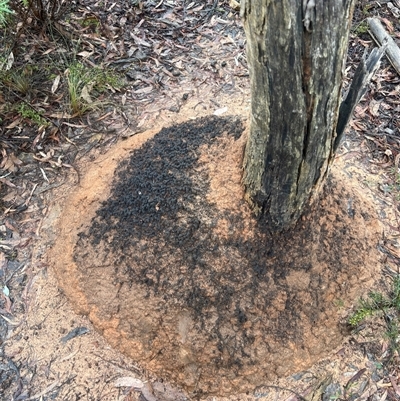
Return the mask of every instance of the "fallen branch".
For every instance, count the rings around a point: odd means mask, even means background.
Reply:
[[[336,135],[334,146],[335,152],[338,147],[343,136],[346,127],[353,113],[354,109],[362,97],[365,93],[372,78],[380,64],[380,61],[389,43],[385,40],[380,48],[374,48],[371,52],[367,59],[366,56],[366,52],[356,70],[345,100],[340,104],[338,120],[336,130],[337,137]]]
[[[369,32],[372,37],[380,47],[386,39],[388,44],[386,50],[386,54],[390,62],[400,76],[400,49],[397,45],[393,39],[386,31],[379,20],[376,18],[369,18],[367,19],[369,26]]]

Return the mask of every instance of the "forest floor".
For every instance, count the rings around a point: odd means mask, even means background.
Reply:
[[[0,60],[9,67],[0,74],[0,146],[2,154],[0,164],[1,205],[0,229],[0,400],[128,400],[167,401],[188,399],[187,394],[110,346],[86,317],[76,314],[58,283],[46,256],[49,247],[57,238],[56,224],[63,212],[68,194],[83,181],[86,172],[115,146],[151,129],[156,130],[199,117],[233,115],[248,118],[250,107],[249,82],[245,51],[245,39],[235,2],[219,1],[124,1],[116,2],[85,0],[73,9],[67,7],[56,24],[50,24],[44,29],[28,17],[19,26],[18,34],[8,27],[0,41]],[[365,96],[357,107],[335,163],[355,179],[375,207],[383,228],[383,234],[377,240],[384,262],[382,272],[376,279],[376,291],[389,294],[392,280],[399,270],[400,252],[398,210],[400,187],[400,124],[397,116],[400,111],[400,78],[385,57]],[[378,315],[357,326],[338,347],[308,369],[287,377],[276,378],[246,394],[207,396],[207,400],[380,400],[400,400],[400,375],[397,339],[387,335],[388,319],[397,322],[399,311],[391,311],[391,316]],[[399,44],[400,40],[399,16],[390,2],[357,1],[349,47],[345,87],[351,78],[365,50],[376,46],[368,33],[366,17],[377,16]],[[351,316],[351,309],[342,311],[343,316]]]

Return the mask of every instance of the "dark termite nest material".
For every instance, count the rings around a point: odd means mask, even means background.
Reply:
[[[362,204],[333,179],[328,184],[319,204],[309,209],[295,230],[277,235],[270,235],[262,220],[254,220],[241,196],[232,196],[231,207],[225,207],[229,198],[224,192],[224,208],[219,203],[217,194],[232,177],[217,165],[229,162],[230,151],[240,139],[244,128],[240,118],[206,117],[163,129],[122,161],[116,170],[109,198],[100,204],[90,224],[84,224],[75,247],[74,260],[82,280],[82,287],[90,286],[88,299],[108,319],[119,319],[119,330],[125,334],[115,343],[154,371],[198,394],[247,390],[271,378],[305,367],[341,341],[343,333],[335,301],[352,300],[357,290],[354,283],[369,281],[373,272],[363,270],[367,259],[375,260],[375,253],[368,235],[363,231],[368,222],[368,215],[360,212]],[[113,288],[105,306],[101,297],[102,287]],[[240,182],[235,182],[235,194],[241,191]],[[352,200],[352,212],[348,212],[348,198]],[[235,159],[235,169],[240,170],[239,161]],[[221,188],[212,184],[216,180],[221,183]],[[209,170],[212,163],[217,168]]]

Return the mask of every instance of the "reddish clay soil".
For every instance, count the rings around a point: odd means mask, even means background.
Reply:
[[[84,178],[68,197],[57,225],[58,236],[50,252],[50,260],[62,288],[77,312],[86,315],[108,342],[153,373],[183,388],[192,396],[225,395],[250,391],[268,381],[306,369],[340,345],[348,331],[341,311],[346,309],[373,284],[381,267],[377,246],[382,230],[371,202],[359,193],[359,184],[343,171],[340,161],[336,164],[321,196],[291,231],[281,234],[271,234],[266,226],[252,216],[243,198],[241,183],[241,162],[247,131],[241,118],[209,116],[141,134],[120,143],[90,166]]]

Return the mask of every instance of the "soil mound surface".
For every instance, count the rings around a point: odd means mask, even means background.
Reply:
[[[294,230],[278,235],[271,235],[266,225],[252,216],[243,198],[241,183],[241,162],[245,139],[243,121],[235,117],[213,117],[202,118],[166,128],[158,132],[146,132],[118,145],[94,163],[77,189],[69,197],[58,225],[59,235],[50,256],[61,286],[79,312],[86,314],[112,345],[126,353],[151,371],[183,387],[192,394],[226,394],[250,390],[277,376],[287,375],[306,368],[340,344],[346,332],[342,311],[353,303],[372,283],[380,268],[377,244],[381,231],[371,204],[359,194],[356,183],[335,167],[319,201],[309,208]]]

